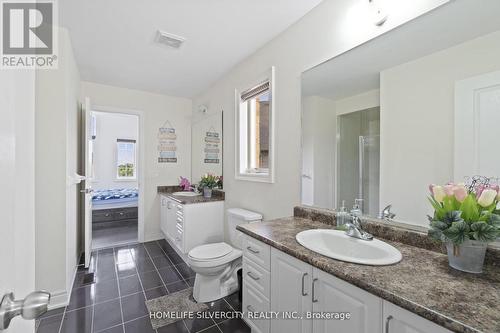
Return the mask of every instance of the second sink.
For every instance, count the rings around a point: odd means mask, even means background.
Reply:
[[[313,229],[300,232],[296,236],[296,240],[303,246],[313,251],[334,259],[360,264],[371,265],[389,265],[399,262],[402,258],[401,252],[394,247],[382,241],[375,239],[368,241],[362,240],[347,236],[344,231],[328,229]]]

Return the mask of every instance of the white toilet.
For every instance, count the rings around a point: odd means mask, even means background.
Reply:
[[[235,229],[239,224],[261,222],[262,218],[260,214],[239,208],[227,209],[230,244],[222,242],[218,243],[212,243],[198,246],[190,250],[188,254],[188,264],[196,273],[193,295],[194,299],[198,302],[208,302],[216,300],[235,292],[238,288],[237,271],[242,267],[242,233]]]

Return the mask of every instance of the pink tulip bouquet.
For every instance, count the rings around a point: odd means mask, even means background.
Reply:
[[[497,207],[500,201],[499,185],[492,183],[491,179],[477,176],[469,179],[466,184],[459,184],[449,183],[445,185],[430,185],[429,188],[431,193],[429,200],[435,211],[433,217],[429,216],[430,224],[430,228],[429,235],[434,238],[446,242],[450,242],[457,246],[469,240],[487,243],[496,240],[500,235],[500,213]]]

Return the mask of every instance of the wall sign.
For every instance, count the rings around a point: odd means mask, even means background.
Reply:
[[[177,163],[177,150],[176,141],[177,137],[175,128],[171,124],[168,120],[159,128],[158,137],[158,148],[157,146],[158,154],[158,163]]]
[[[209,164],[219,164],[220,162],[219,153],[220,155],[220,143],[221,141],[219,133],[215,131],[212,126],[207,133],[206,131],[205,142],[205,146],[204,153],[205,157],[204,159],[204,163]]]

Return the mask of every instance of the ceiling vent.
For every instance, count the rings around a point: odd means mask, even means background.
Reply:
[[[156,41],[157,42],[161,44],[163,44],[171,48],[179,49],[182,45],[186,39],[182,37],[159,30],[158,31]]]

